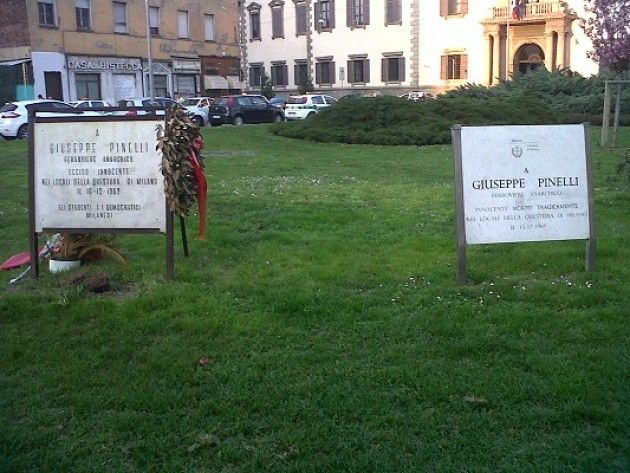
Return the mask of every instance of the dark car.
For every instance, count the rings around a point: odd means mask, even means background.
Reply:
[[[245,123],[258,123],[279,122],[284,120],[284,113],[273,105],[267,101],[265,97],[257,95],[235,95],[231,96],[220,97],[214,104],[210,106],[209,113],[210,123],[214,126],[225,124],[241,125]]]
[[[277,108],[281,110],[284,110],[286,106],[286,98],[285,98],[281,96],[275,96],[270,99],[269,102]]]

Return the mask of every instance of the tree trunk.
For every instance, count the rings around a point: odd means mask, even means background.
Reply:
[[[620,81],[617,85],[617,89],[616,96],[614,117],[613,126],[613,135],[612,144],[613,148],[616,148],[618,144],[618,137],[619,125],[621,109],[621,101],[622,89],[623,85]]]

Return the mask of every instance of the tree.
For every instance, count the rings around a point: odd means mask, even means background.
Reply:
[[[590,14],[588,19],[584,20],[582,24],[586,34],[592,41],[593,49],[589,52],[589,56],[603,66],[616,73],[620,78],[630,67],[630,0],[585,0],[585,11]],[[606,83],[602,136],[602,146],[608,146],[607,136],[609,121],[609,84]],[[613,142],[616,146],[617,140],[621,103],[622,83],[617,81],[617,91],[613,130]]]
[[[260,88],[260,94],[264,96],[268,99],[272,98],[275,94],[274,92],[272,83],[269,77],[263,72],[261,77]]]
[[[585,10],[590,14],[588,19],[584,20],[583,25],[585,32],[592,42],[594,48],[589,53],[589,57],[620,75],[630,67],[630,0],[586,0]]]

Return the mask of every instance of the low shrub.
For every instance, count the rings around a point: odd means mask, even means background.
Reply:
[[[283,136],[321,142],[355,143],[389,145],[423,145],[451,143],[450,127],[454,124],[471,125],[513,124],[545,124],[562,122],[559,116],[541,100],[535,96],[523,94],[481,99],[464,96],[443,96],[436,99],[416,103],[389,96],[343,101],[306,120],[274,124],[272,128],[272,133]]]
[[[420,145],[450,143],[450,127],[454,124],[475,125],[575,123],[588,122],[601,126],[605,76],[584,77],[566,70],[551,73],[541,69],[491,87],[474,84],[468,84],[453,90],[435,99],[415,103],[390,96],[343,101],[305,121],[276,124],[272,127],[272,133],[283,136],[322,142],[332,142],[401,145]],[[622,95],[622,125],[630,124],[630,88],[626,87]]]

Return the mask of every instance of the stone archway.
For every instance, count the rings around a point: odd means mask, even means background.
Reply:
[[[520,74],[525,74],[534,70],[545,67],[545,53],[541,47],[534,43],[528,43],[519,47],[514,57],[514,71]]]

